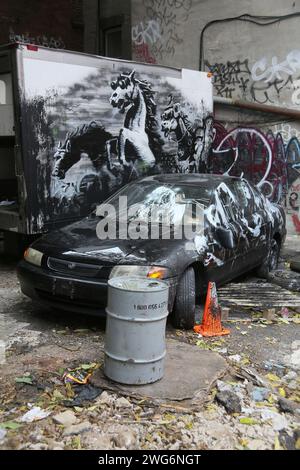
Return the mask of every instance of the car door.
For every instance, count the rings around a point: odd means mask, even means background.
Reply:
[[[267,216],[266,208],[265,203],[265,197],[261,193],[255,186],[248,182],[246,182],[250,189],[253,195],[254,199],[252,219],[249,223],[256,228],[256,236],[252,235],[253,252],[254,252],[256,257],[261,261],[264,259],[268,252],[270,237],[272,232],[271,221]]]
[[[241,272],[246,271],[259,264],[260,260],[264,257],[267,245],[268,235],[269,230],[268,223],[265,216],[265,212],[263,204],[263,200],[258,190],[257,190],[244,179],[233,180],[233,191],[237,198],[238,216],[236,220],[239,226],[240,236],[242,240],[240,244],[240,249],[236,260],[238,270]]]
[[[236,261],[246,243],[245,239],[240,236],[239,223],[237,223],[238,213],[237,199],[234,193],[231,180],[227,180],[223,182],[214,190],[210,204],[206,212],[207,237],[209,250],[204,261],[207,271],[208,278],[218,283],[222,283],[228,281],[237,275],[237,265]]]

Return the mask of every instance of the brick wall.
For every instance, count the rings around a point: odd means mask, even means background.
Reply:
[[[6,44],[14,39],[29,42],[39,43],[45,46],[63,48],[71,50],[83,51],[83,29],[82,6],[82,0],[53,0],[49,1],[33,0],[12,0],[0,2],[0,44]]]

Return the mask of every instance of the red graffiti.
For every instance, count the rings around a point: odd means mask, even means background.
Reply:
[[[213,149],[209,159],[208,167],[210,172],[215,173],[227,173],[234,176],[239,176],[242,174],[248,179],[256,184],[260,185],[273,201],[278,202],[283,201],[287,191],[288,183],[288,176],[287,165],[283,140],[280,134],[274,135],[271,130],[265,134],[256,128],[246,127],[238,127],[228,131],[222,124],[216,121],[214,126],[215,130],[215,135],[213,145]]]
[[[137,60],[148,63],[156,64],[156,59],[151,55],[148,44],[144,43],[140,44],[134,44],[133,46],[133,50]]]
[[[292,216],[292,220],[293,222],[297,233],[300,233],[300,221],[299,216],[295,213],[293,213]]]

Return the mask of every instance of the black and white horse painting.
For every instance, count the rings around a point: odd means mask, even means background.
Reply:
[[[154,166],[157,160],[151,147],[152,140],[155,138],[156,116],[156,104],[154,101],[154,94],[148,81],[136,78],[134,69],[131,73],[121,73],[116,80],[111,83],[111,87],[113,91],[110,97],[110,102],[113,107],[118,109],[120,113],[125,114],[124,122],[123,126],[120,130],[117,142],[118,144],[118,154],[119,160],[122,165],[127,166],[137,160],[140,168],[148,169]]]

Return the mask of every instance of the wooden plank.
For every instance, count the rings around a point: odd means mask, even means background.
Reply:
[[[218,293],[219,301],[225,305],[231,305],[247,307],[300,307],[300,296],[288,290],[276,285],[269,283],[253,283],[233,283],[218,289]]]

